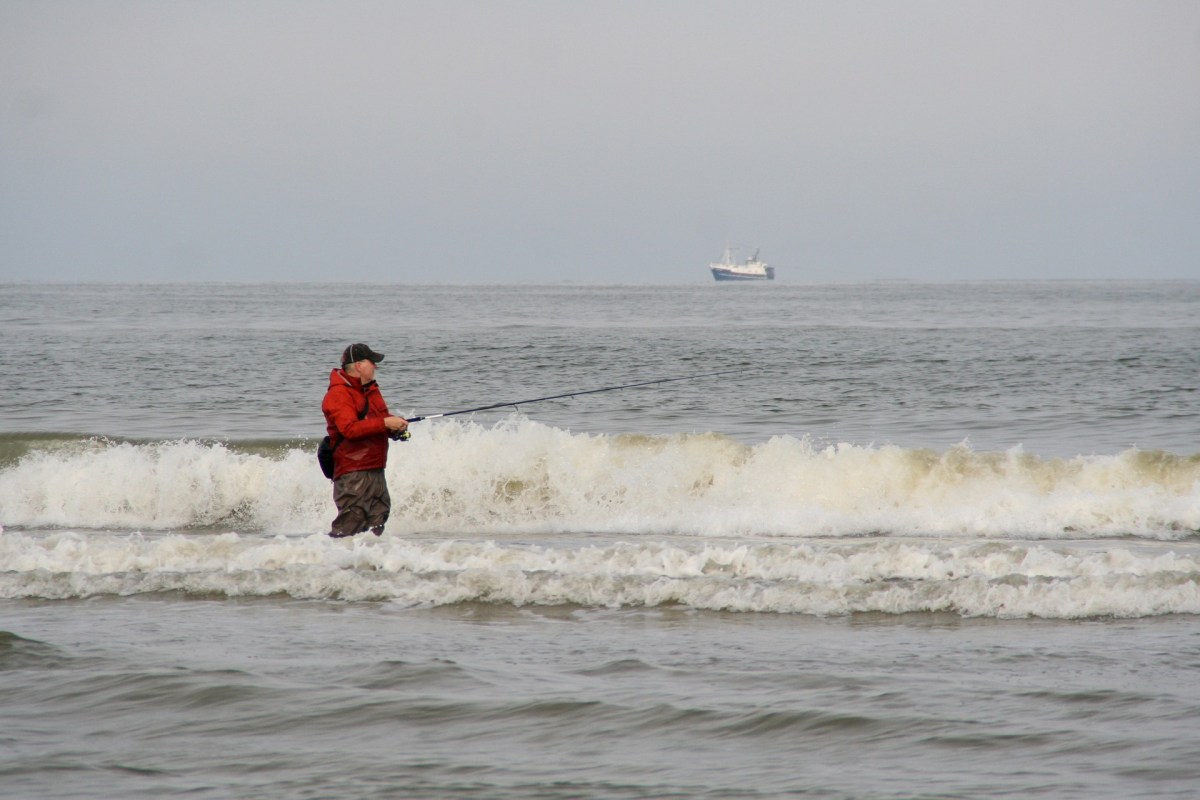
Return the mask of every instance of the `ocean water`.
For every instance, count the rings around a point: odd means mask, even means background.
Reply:
[[[0,285],[0,542],[0,797],[761,798],[1189,798],[1200,782],[1200,282],[998,283],[949,284],[608,286],[182,285]],[[327,373],[351,340],[387,353],[378,378],[393,411],[413,417],[508,402],[511,407],[414,423],[411,442],[393,444],[388,471],[395,511],[382,538],[327,539],[331,493],[313,458]],[[530,404],[528,398],[715,371],[723,374]]]

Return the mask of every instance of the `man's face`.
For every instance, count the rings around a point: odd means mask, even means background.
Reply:
[[[376,365],[372,361],[364,359],[355,363],[355,367],[360,378],[364,384],[369,382],[375,379]]]

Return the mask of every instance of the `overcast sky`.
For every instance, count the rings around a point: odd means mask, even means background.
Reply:
[[[467,2],[0,0],[0,280],[182,280],[663,283],[702,283],[727,242],[761,254],[788,283],[889,279],[1200,278],[1200,1],[945,2],[545,0]]]

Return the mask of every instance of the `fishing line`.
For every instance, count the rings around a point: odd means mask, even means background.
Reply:
[[[409,423],[438,418],[508,407],[517,408],[522,405],[551,400],[652,385],[744,372],[744,369],[719,371],[685,376],[672,377],[586,390],[579,390],[552,395],[517,401],[496,403],[473,408],[415,417],[408,419]]]

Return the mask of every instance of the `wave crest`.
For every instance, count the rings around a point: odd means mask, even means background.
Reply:
[[[964,445],[943,452],[887,446],[823,445],[785,435],[751,446],[711,433],[669,436],[577,434],[514,417],[491,427],[450,420],[422,426],[410,443],[394,445],[388,472],[394,507],[389,530],[481,534],[581,532],[721,536],[965,535],[982,537],[1075,538],[1121,535],[1176,540],[1200,529],[1200,456],[1133,450],[1117,454],[1046,460],[1017,448],[1004,452],[976,452]],[[324,531],[332,514],[329,483],[321,476],[310,448],[285,445],[248,451],[223,443],[184,441],[137,443],[77,439],[31,450],[0,472],[0,524],[8,527],[143,530],[215,529],[299,533]]]
[[[189,534],[146,536],[138,534],[10,533],[0,538],[0,598],[67,598],[171,592],[205,596],[283,597],[391,602],[410,607],[476,603],[602,607],[678,607],[718,611],[818,614],[947,612],[964,616],[1057,618],[1136,617],[1175,613],[1200,614],[1200,556],[1195,545],[1142,543],[1134,547],[1103,549],[1079,543],[1054,545],[1001,542],[947,544],[928,540],[898,540],[720,543],[687,540],[550,546],[495,541],[363,539],[343,543],[319,535],[302,537]]]

